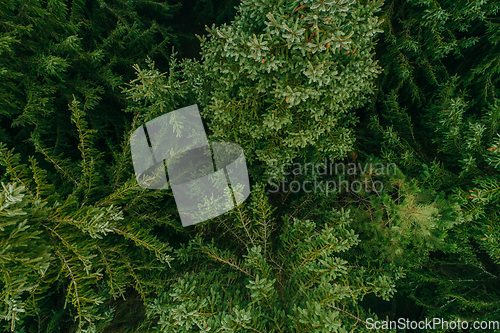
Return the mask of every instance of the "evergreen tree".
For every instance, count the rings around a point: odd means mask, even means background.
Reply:
[[[77,139],[72,129],[67,105],[72,102],[74,94],[82,103],[81,107],[88,115],[88,120],[99,133],[102,146],[106,144],[105,138],[115,144],[119,143],[125,126],[131,119],[124,120],[120,110],[127,105],[118,88],[133,78],[132,65],[148,56],[165,61],[170,51],[168,44],[174,39],[171,29],[163,24],[165,18],[171,17],[176,8],[163,1],[142,0],[129,2],[119,1],[81,0],[69,2],[60,0],[48,1],[32,1],[7,0],[0,3],[0,66],[1,70],[0,97],[0,140],[12,146],[17,145],[20,152],[32,154],[33,150],[23,151],[30,146],[19,144],[34,134],[43,138],[49,146],[54,146],[58,153],[68,150]],[[78,154],[71,156],[77,158]]]
[[[493,61],[499,57],[497,15],[500,8],[498,2],[435,1],[391,1],[382,10],[385,36],[376,50],[385,74],[380,76],[378,95],[374,97],[370,109],[371,121],[363,121],[363,125],[369,125],[372,130],[358,133],[359,149],[364,154],[376,152],[386,160],[394,162],[420,186],[434,192],[434,198],[442,197],[458,206],[458,216],[453,227],[447,231],[446,241],[448,249],[435,249],[420,268],[410,270],[398,289],[407,292],[424,310],[424,316],[455,320],[459,318],[470,320],[496,320],[500,300],[498,290],[499,263],[498,258],[498,188],[499,182],[498,146],[500,119],[498,99],[498,61]]]
[[[378,27],[381,22],[374,14],[382,4],[378,1],[310,1],[306,3],[295,1],[288,2],[263,0],[259,1],[241,1],[235,20],[230,24],[210,28],[208,37],[201,37],[202,49],[202,61],[187,65],[193,73],[190,83],[195,89],[197,100],[202,107],[214,140],[236,142],[245,149],[245,155],[250,163],[257,161],[264,165],[275,159],[279,164],[297,159],[321,160],[327,155],[333,159],[344,156],[352,147],[353,142],[352,127],[356,120],[351,110],[362,105],[369,93],[373,91],[373,80],[380,71],[374,56],[374,37],[381,32]]]
[[[269,205],[264,189],[261,185],[254,189],[251,202],[205,226],[199,235],[184,249],[178,251],[179,259],[196,268],[185,273],[159,298],[150,305],[150,315],[159,315],[158,327],[161,332],[298,332],[302,331],[321,332],[365,331],[364,321],[368,314],[358,305],[365,295],[373,293],[388,300],[395,291],[393,274],[354,265],[348,261],[345,253],[358,244],[358,237],[350,227],[351,221],[348,212],[332,210],[321,224],[288,215],[278,218],[274,217],[273,208]]]
[[[34,139],[35,145],[52,164],[51,172],[58,173],[57,187],[48,181],[48,171],[40,167],[36,159],[30,156],[30,165],[21,164],[21,156],[0,143],[0,164],[6,171],[2,180],[11,182],[3,183],[0,195],[0,228],[2,255],[0,260],[1,288],[0,318],[6,322],[5,331],[32,331],[47,330],[51,332],[96,332],[99,324],[111,320],[113,311],[110,300],[125,296],[128,288],[135,288],[144,300],[152,292],[156,290],[172,259],[170,246],[151,233],[156,225],[172,224],[172,220],[163,212],[160,202],[168,199],[169,194],[142,189],[135,181],[135,177],[130,177],[129,147],[124,143],[121,154],[116,153],[116,159],[108,173],[95,144],[94,130],[90,129],[78,102],[75,98],[69,107],[79,140],[78,149],[82,155],[79,163],[71,163],[65,158],[51,154],[52,149],[44,148],[38,140]]]

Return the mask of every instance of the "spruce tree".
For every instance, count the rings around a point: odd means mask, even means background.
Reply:
[[[0,95],[0,140],[11,146],[17,145],[19,152],[32,154],[33,150],[23,151],[32,146],[21,144],[33,134],[42,137],[49,146],[54,146],[59,154],[69,147],[77,140],[72,129],[67,105],[72,102],[74,94],[82,103],[81,107],[88,115],[88,120],[99,133],[102,146],[108,141],[118,145],[125,125],[132,119],[123,120],[123,115],[120,111],[127,104],[120,92],[120,87],[133,78],[132,66],[138,61],[143,61],[147,57],[156,58],[168,64],[167,58],[171,51],[169,44],[175,37],[171,29],[163,23],[166,19],[172,16],[176,7],[161,1],[144,0],[129,2],[117,1],[81,0],[68,2],[60,0],[48,1],[29,1],[9,0],[0,2],[0,66],[1,70]],[[78,154],[71,156],[77,158]]]
[[[378,93],[373,99],[362,125],[370,125],[371,131],[359,132],[359,150],[364,154],[375,153],[394,163],[420,187],[434,192],[434,198],[442,197],[454,207],[455,223],[446,232],[447,247],[434,249],[420,267],[412,269],[398,287],[423,307],[425,317],[476,320],[497,319],[497,311],[500,300],[498,290],[498,214],[499,182],[498,146],[500,119],[498,99],[498,61],[493,61],[499,57],[497,15],[500,8],[498,2],[435,1],[391,1],[382,10],[384,36],[376,50],[385,74],[378,77]]]

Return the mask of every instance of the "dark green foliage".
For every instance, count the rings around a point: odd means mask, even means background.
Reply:
[[[73,94],[82,102],[82,110],[86,111],[94,129],[99,130],[102,138],[107,137],[116,144],[120,141],[124,125],[123,117],[119,112],[126,104],[119,87],[132,78],[131,66],[147,56],[164,60],[169,53],[168,43],[172,38],[172,31],[161,22],[173,14],[174,8],[165,2],[142,1],[120,1],[80,0],[67,3],[61,0],[39,1],[26,1],[8,0],[0,3],[0,67],[1,71],[0,96],[0,120],[3,124],[0,139],[10,145],[18,144],[29,138],[31,134],[42,136],[47,145],[53,146],[58,154],[73,144],[77,139],[70,126],[70,115],[66,106],[73,100]],[[22,144],[19,149],[26,150]]]
[[[54,290],[65,298],[64,308],[69,307],[76,322],[75,327],[78,332],[95,332],[97,321],[111,320],[113,311],[108,305],[111,298],[124,297],[127,288],[134,287],[144,300],[155,288],[157,281],[151,276],[161,276],[172,259],[168,244],[157,239],[151,232],[154,226],[171,223],[169,217],[158,207],[153,213],[149,199],[160,203],[165,194],[140,188],[133,177],[122,183],[120,173],[129,173],[128,168],[118,168],[122,162],[119,157],[113,165],[114,177],[104,178],[104,166],[99,158],[100,152],[95,149],[92,130],[88,128],[78,102],[74,100],[69,106],[74,124],[80,140],[78,146],[81,156],[79,163],[65,164],[60,158],[47,153],[46,158],[53,163],[53,171],[59,171],[60,178],[65,178],[67,191],[59,191],[46,179],[47,171],[40,168],[32,157],[30,166],[21,164],[19,155],[0,144],[0,163],[6,170],[5,177],[14,183],[3,184],[0,232],[2,233],[3,247],[1,266],[3,290],[2,317],[9,322],[11,330],[22,324],[25,317],[30,318],[24,324],[32,330],[48,328],[52,325],[58,326],[64,331],[70,331],[71,323],[53,323],[51,307],[43,304],[50,302]],[[123,158],[128,159],[128,147],[124,146]]]
[[[429,1],[392,1],[384,7],[382,17],[387,18],[383,27],[387,33],[377,50],[385,73],[378,83],[381,92],[373,102],[370,123],[371,131],[360,136],[360,149],[366,152],[368,147],[378,150],[386,160],[397,163],[407,175],[415,179],[423,187],[459,207],[460,218],[455,220],[455,225],[447,231],[446,243],[449,250],[441,249],[431,254],[428,261],[419,269],[411,272],[403,286],[415,300],[425,308],[425,317],[458,318],[472,320],[498,318],[497,311],[500,300],[498,290],[499,263],[498,246],[500,239],[498,233],[499,168],[498,153],[500,118],[498,99],[498,60],[499,55],[498,40],[498,2]]]
[[[0,324],[5,332],[368,332],[367,319],[398,319],[497,320],[500,303],[500,173],[499,26],[497,1],[396,0],[392,1],[241,1],[236,11],[234,1],[185,1],[172,5],[162,1],[12,1],[0,3]],[[158,116],[197,102],[211,140],[237,142],[245,151],[252,189],[249,199],[231,212],[188,228],[182,228],[172,191],[145,190],[137,184],[131,162],[129,140],[133,130]],[[388,172],[378,172],[370,167],[359,173],[342,173],[343,181],[363,184],[359,191],[344,189],[330,192],[272,191],[268,177],[301,183],[334,180],[334,175],[297,172],[295,164],[323,162],[325,158],[348,165],[392,165]],[[193,33],[202,34],[203,22],[215,23],[195,46]],[[178,57],[172,50],[172,44],[181,49]],[[181,16],[172,16],[181,7]],[[290,168],[280,170],[286,161]],[[377,190],[374,181],[384,185]]]

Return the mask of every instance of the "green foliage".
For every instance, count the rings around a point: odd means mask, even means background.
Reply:
[[[178,251],[179,259],[194,268],[180,277],[161,297],[150,304],[149,315],[159,315],[158,328],[160,332],[210,332],[296,332],[300,331],[323,332],[347,332],[349,327],[358,331],[364,331],[363,322],[366,314],[358,304],[365,294],[374,293],[388,299],[395,291],[393,278],[389,274],[354,265],[344,258],[351,248],[359,243],[358,237],[350,227],[352,221],[348,212],[334,210],[326,223],[319,224],[287,215],[282,218],[275,218],[263,186],[253,188],[252,200],[223,217],[214,219],[210,224],[199,228],[201,233],[189,242],[188,246]]]
[[[380,318],[498,320],[500,259],[500,103],[498,99],[499,56],[498,1],[399,0],[383,1],[312,0],[304,1],[242,0],[232,23],[209,27],[207,36],[201,36],[201,59],[177,59],[169,44],[182,45],[181,54],[191,54],[197,46],[185,46],[193,39],[176,39],[197,30],[198,21],[228,22],[233,13],[230,0],[215,11],[213,0],[182,2],[184,12],[193,11],[189,3],[207,10],[172,20],[172,14],[179,6],[160,1],[6,1],[0,3],[0,321],[4,332],[367,332],[366,320]],[[131,162],[129,137],[134,130],[153,118],[190,104],[199,104],[211,141],[237,142],[244,148],[253,191],[247,201],[226,214],[188,228],[182,228],[172,192],[145,190],[137,184]],[[326,156],[332,162],[394,164],[394,173],[378,173],[369,168],[359,174],[343,174],[341,179],[366,185],[359,190],[321,193],[268,191],[265,178],[329,181],[329,175],[275,172],[271,165],[323,162]],[[375,180],[384,186],[375,191]],[[384,303],[394,310],[382,311]]]
[[[456,249],[456,244],[449,242],[448,233],[455,226],[464,222],[465,218],[460,212],[459,204],[445,198],[443,193],[438,193],[434,190],[426,188],[415,179],[407,179],[399,169],[394,169],[395,173],[379,174],[373,171],[361,176],[362,180],[371,184],[377,181],[383,183],[383,189],[376,193],[370,188],[366,191],[354,193],[344,199],[355,213],[355,218],[358,223],[356,231],[362,235],[358,253],[364,257],[364,262],[373,264],[377,263],[389,263],[406,269],[421,268],[428,260],[430,255],[433,251],[452,252]],[[379,161],[370,159],[369,162],[374,164]]]
[[[103,134],[118,143],[124,124],[119,111],[126,103],[117,88],[132,78],[130,69],[134,63],[147,57],[165,59],[168,55],[168,42],[173,38],[171,30],[161,22],[171,16],[175,7],[163,2],[144,0],[129,2],[120,1],[80,0],[69,3],[61,0],[47,1],[28,1],[8,0],[0,3],[0,76],[0,118],[3,125],[0,134],[0,141],[13,145],[29,138],[32,134],[43,137],[46,143],[61,152],[72,144],[76,137],[71,130],[70,115],[65,105],[72,102],[74,94],[82,103],[82,110],[88,113],[88,121]]]
[[[434,198],[442,198],[452,206],[458,207],[454,225],[446,231],[447,247],[433,252],[421,267],[408,273],[408,278],[401,286],[401,290],[406,290],[416,302],[424,307],[426,317],[477,319],[493,319],[500,300],[496,287],[498,272],[498,180],[499,175],[497,151],[500,121],[497,96],[498,64],[491,59],[498,58],[497,14],[500,6],[496,2],[404,1],[391,1],[383,10],[385,38],[377,50],[385,73],[379,80],[380,93],[371,106],[370,131],[359,136],[360,148],[367,154],[377,150],[384,159],[395,163],[421,187],[435,193]]]
[[[95,148],[93,140],[94,130],[88,128],[84,113],[76,99],[69,106],[79,139],[78,148],[81,154],[81,162],[66,165],[56,156],[46,153],[47,160],[53,163],[53,170],[59,170],[61,179],[56,184],[66,184],[66,191],[60,191],[47,180],[47,171],[38,166],[35,158],[30,158],[31,166],[21,164],[19,155],[6,148],[5,144],[0,144],[0,163],[6,170],[5,176],[12,182],[6,185],[2,182],[0,232],[2,236],[1,279],[2,291],[1,318],[9,322],[7,330],[13,331],[23,324],[25,329],[34,330],[56,325],[63,331],[70,331],[71,323],[65,322],[69,318],[61,318],[59,323],[52,322],[52,310],[44,304],[49,302],[55,289],[64,296],[64,308],[69,308],[75,321],[75,332],[95,332],[98,321],[111,321],[113,310],[109,305],[111,298],[124,297],[127,288],[134,287],[144,300],[157,286],[158,280],[151,278],[161,276],[172,260],[171,248],[151,233],[154,225],[171,223],[169,217],[161,213],[161,208],[151,213],[149,200],[161,201],[163,194],[144,190],[131,178],[124,182],[119,181],[113,186],[104,175],[105,166],[100,159],[101,153]],[[116,173],[120,172],[119,161],[111,168]],[[128,156],[128,146],[124,146],[123,156]],[[124,176],[111,173],[117,181]],[[121,173],[128,173],[126,169],[122,169]]]
[[[296,1],[289,2],[271,1],[242,1],[235,19],[231,24],[210,28],[208,37],[201,37],[202,49],[202,63],[188,63],[187,69],[197,73],[190,80],[209,125],[214,140],[237,142],[245,149],[245,155],[250,162],[267,163],[271,160],[277,160],[279,164],[306,157],[321,160],[326,154],[332,158],[343,157],[352,147],[354,139],[351,132],[356,119],[350,109],[361,106],[366,99],[367,94],[373,91],[373,80],[379,72],[377,62],[373,59],[374,36],[382,31],[378,28],[381,22],[374,14],[380,6],[381,2],[311,1],[306,4]]]

